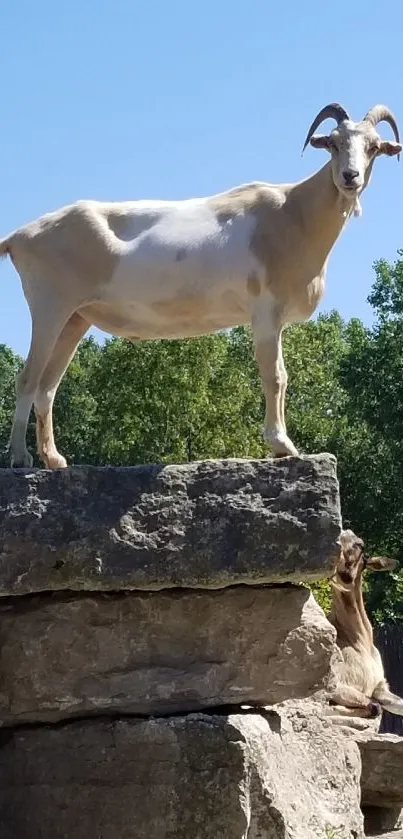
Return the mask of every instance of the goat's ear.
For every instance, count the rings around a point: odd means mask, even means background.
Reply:
[[[392,156],[399,155],[402,150],[402,145],[399,143],[391,141],[382,141],[378,154],[384,154],[388,156]]]
[[[325,149],[329,150],[330,146],[330,138],[325,135],[313,135],[310,139],[310,145],[315,148],[321,149]]]
[[[378,571],[391,571],[395,569],[397,565],[397,560],[390,558],[381,556],[367,557],[366,566],[369,570]]]

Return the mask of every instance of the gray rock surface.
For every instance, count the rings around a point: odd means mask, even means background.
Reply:
[[[335,459],[327,454],[303,458],[214,461],[167,467],[147,466],[124,469],[73,468],[59,471],[0,470],[0,839],[331,839],[363,839],[363,820],[360,808],[360,754],[375,735],[351,729],[349,736],[325,717],[323,698],[337,656],[335,632],[307,589],[295,583],[331,574],[337,557],[341,524]],[[370,790],[374,772],[368,770],[365,782]]]
[[[73,467],[66,470],[0,470],[0,595],[22,594],[47,590],[111,590],[132,589],[155,590],[173,587],[218,588],[236,583],[254,584],[318,579],[332,572],[337,556],[341,521],[335,457],[326,454],[300,458],[287,458],[276,460],[228,460],[199,462],[165,467],[153,465],[124,468]]]
[[[282,587],[237,586],[216,591],[172,590],[166,592],[84,595],[50,594],[0,600],[0,720],[3,725],[64,719],[76,715],[131,713],[142,714],[163,714],[245,702],[270,704],[292,697],[303,697],[328,684],[330,664],[335,651],[335,631],[306,587],[289,585]]]
[[[76,722],[60,726],[1,731],[0,756],[0,819],[2,839],[183,839],[315,839],[335,836],[339,839],[363,839],[362,818],[359,806],[359,754],[355,743],[339,736],[316,716],[284,707],[263,715],[255,714],[213,715],[199,714],[167,719]]]
[[[362,803],[366,805],[395,808],[403,807],[403,738],[396,735],[380,734],[371,736],[361,733],[355,737],[360,750],[362,765],[361,785],[362,791]]]

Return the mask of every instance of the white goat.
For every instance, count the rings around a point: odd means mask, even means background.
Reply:
[[[364,554],[364,542],[350,530],[344,530],[341,536],[341,549],[340,558],[332,582],[332,608],[329,620],[335,626],[337,633],[337,643],[342,652],[343,662],[337,669],[337,685],[330,697],[331,703],[337,706],[337,714],[341,716],[370,717],[377,716],[381,708],[394,714],[403,715],[403,699],[391,693],[385,676],[381,656],[373,641],[373,630],[365,609],[362,590],[362,572],[367,568],[374,571],[391,570],[396,567],[396,560],[384,557],[369,557]]]
[[[250,183],[214,196],[180,201],[140,201],[117,203],[82,201],[45,215],[0,241],[0,255],[9,254],[20,276],[32,319],[32,342],[26,363],[17,380],[17,400],[10,442],[12,466],[31,466],[32,459],[26,448],[26,429],[32,403],[36,411],[38,451],[48,469],[67,466],[55,446],[52,421],[52,408],[56,390],[81,338],[91,325],[132,340],[194,336],[250,322],[266,401],[264,435],[276,456],[298,454],[287,434],[284,413],[287,378],[282,355],[281,337],[284,324],[309,319],[323,295],[327,258],[350,213],[359,211],[358,197],[368,182],[374,160],[379,154],[397,155],[402,148],[395,119],[389,109],[378,104],[357,124],[339,104],[331,104],[322,109],[311,125],[305,144],[329,150],[332,160],[310,178],[295,184]],[[374,128],[382,119],[391,125],[397,142],[382,141]],[[327,136],[312,136],[317,127],[326,117],[336,119],[337,127]]]

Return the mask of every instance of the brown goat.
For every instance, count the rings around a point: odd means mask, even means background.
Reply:
[[[398,715],[403,715],[403,699],[391,693],[385,676],[382,661],[379,651],[374,644],[372,627],[365,609],[362,588],[362,575],[366,568],[374,571],[393,570],[396,566],[396,560],[378,556],[370,557],[366,556],[364,550],[364,542],[350,530],[344,530],[341,535],[341,546],[340,559],[331,582],[332,586],[332,608],[329,620],[337,630],[337,643],[341,651],[343,659],[337,670],[337,686],[329,697],[331,704],[337,705],[337,713],[344,716],[367,717],[377,716],[382,709]]]

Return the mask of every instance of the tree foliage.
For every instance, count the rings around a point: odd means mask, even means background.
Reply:
[[[340,380],[348,394],[348,417],[350,423],[361,424],[363,435],[358,451],[354,455],[354,485],[344,482],[344,492],[356,519],[372,550],[394,556],[403,564],[403,259],[401,250],[398,259],[392,266],[381,260],[375,263],[375,279],[369,300],[374,310],[375,320],[372,329],[364,329],[361,324],[356,323],[350,337],[350,349],[340,368]],[[403,574],[400,572],[386,575],[376,575],[369,588],[368,601],[370,609],[378,621],[403,618]]]

